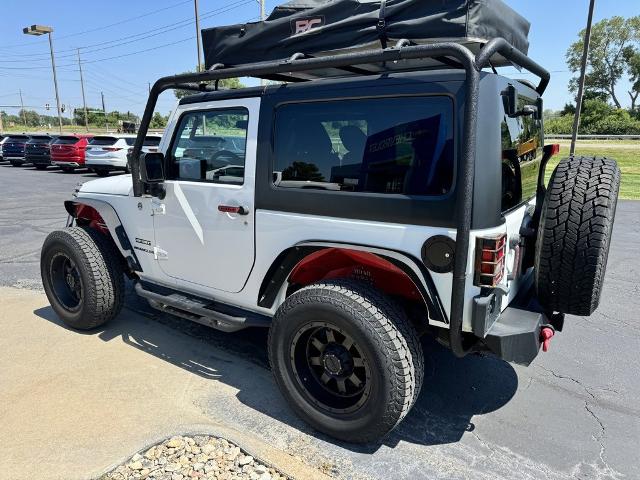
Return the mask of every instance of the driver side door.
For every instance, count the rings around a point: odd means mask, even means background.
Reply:
[[[166,152],[166,196],[154,206],[155,254],[160,267],[171,282],[189,289],[206,291],[212,289],[235,293],[242,289],[252,269],[254,258],[254,200],[256,141],[260,98],[252,98],[217,102],[211,108],[184,111],[178,114],[173,138]]]

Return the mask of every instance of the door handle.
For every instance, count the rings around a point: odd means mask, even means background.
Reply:
[[[219,212],[228,213],[233,213],[241,215],[248,215],[249,211],[247,208],[240,206],[218,205],[218,210]]]

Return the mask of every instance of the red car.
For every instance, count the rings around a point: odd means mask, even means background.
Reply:
[[[50,149],[51,163],[59,167],[66,172],[70,172],[79,167],[84,167],[85,161],[85,149],[89,140],[93,135],[81,135],[76,134],[72,135],[63,135],[58,137],[51,145]]]

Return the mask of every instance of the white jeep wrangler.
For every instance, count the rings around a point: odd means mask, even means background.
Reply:
[[[132,174],[86,182],[65,205],[71,217],[68,227],[51,233],[43,244],[41,265],[44,288],[54,310],[70,327],[91,330],[118,315],[123,304],[124,274],[135,282],[135,291],[156,308],[227,332],[252,327],[269,327],[269,355],[276,382],[294,410],[315,428],[345,441],[364,442],[383,437],[405,417],[420,392],[425,367],[420,335],[432,334],[458,356],[485,350],[515,363],[529,364],[563,324],[564,314],[589,315],[597,307],[603,282],[620,177],[616,163],[609,159],[574,157],[561,160],[545,188],[545,165],[558,146],[544,144],[541,97],[550,74],[501,38],[488,42],[477,55],[455,42],[412,46],[405,41],[388,48],[313,58],[297,55],[288,60],[214,68],[203,72],[159,79],[152,89],[130,162]],[[170,88],[191,89],[197,94],[181,99],[170,120],[158,152],[139,154],[159,93]],[[482,70],[497,53],[540,77],[538,86]],[[360,73],[358,65],[403,65],[404,60],[446,59],[441,69]],[[277,78],[292,83],[222,91],[210,82],[238,76]],[[340,68],[351,73],[343,78],[313,79],[312,71]]]

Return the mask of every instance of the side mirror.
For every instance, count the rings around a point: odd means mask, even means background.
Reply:
[[[516,89],[513,85],[509,85],[506,89],[501,92],[502,99],[505,113],[508,117],[512,117],[516,115],[517,105],[517,94]]]
[[[161,183],[165,180],[164,169],[164,155],[159,152],[148,152],[140,155],[140,177],[143,182],[149,184],[154,184]]]

